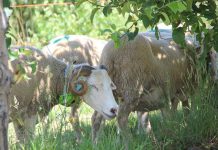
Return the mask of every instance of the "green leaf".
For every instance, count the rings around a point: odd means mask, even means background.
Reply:
[[[158,41],[159,39],[159,30],[157,26],[155,26],[155,36]]]
[[[114,24],[110,24],[111,28],[114,30],[116,30],[116,25]]]
[[[204,11],[204,12],[203,16],[208,19],[215,19],[217,17],[214,11],[213,13],[211,10],[207,11]]]
[[[197,33],[196,36],[197,41],[202,41],[202,37],[201,33]],[[207,37],[208,36],[205,36],[204,41],[206,41]],[[206,46],[208,44],[207,42]],[[209,40],[208,39],[208,41],[209,41]]]
[[[8,7],[9,9],[10,5],[10,0],[3,0],[3,7]]]
[[[152,23],[150,19],[148,19],[150,18],[145,15],[143,15],[141,19],[142,19],[143,24],[145,28],[148,28]]]
[[[180,44],[182,46],[186,45],[185,44],[185,35],[184,31],[182,27],[177,27],[179,28],[173,29],[173,31],[172,36],[174,41],[178,44]]]
[[[184,3],[185,2],[179,1],[174,1],[169,3],[166,5],[166,6],[170,8],[173,12],[175,15],[178,11],[180,13],[187,9],[187,8]]]
[[[93,22],[93,20],[96,13],[99,9],[100,8],[94,8],[91,13],[90,18],[92,24]]]
[[[137,36],[138,32],[139,32],[139,28],[137,27],[135,27],[134,36],[134,37]]]
[[[127,1],[128,2],[124,3],[124,6],[122,8],[122,14],[124,17],[125,13],[126,13],[130,14],[128,13],[131,12],[131,8],[130,7],[131,3]]]
[[[31,78],[26,75],[28,74],[23,74],[23,78],[26,80],[30,80]]]
[[[8,51],[9,59],[12,61],[18,59],[19,56],[18,51],[16,51],[9,49]]]
[[[170,23],[170,20],[168,16],[165,12],[161,12],[161,14],[162,14],[164,18],[163,22],[167,25],[171,24]]]
[[[25,49],[23,48],[19,48],[18,51],[21,55],[23,53]]]
[[[132,15],[129,14],[129,15],[125,24],[125,27],[129,22],[133,22],[133,18]]]
[[[110,14],[112,10],[110,5],[106,5],[103,9],[103,13],[105,17],[106,15],[106,17]]]
[[[33,75],[36,71],[37,64],[36,61],[31,61],[33,62],[27,62],[27,63],[31,68]]]
[[[112,30],[110,29],[104,29],[101,33],[103,34],[107,32],[112,33]]]
[[[8,37],[6,39],[6,45],[8,49],[11,45],[11,39],[12,38]]]
[[[120,15],[122,12],[122,11],[121,7],[118,7],[117,10]]]
[[[188,16],[188,20],[187,24],[189,25],[193,25],[197,23],[198,21],[198,20],[197,16],[196,16],[192,14]]]
[[[125,28],[119,28],[118,30],[119,34],[121,32],[127,32],[127,29]]]
[[[127,33],[128,39],[128,40],[132,40],[137,36],[139,29],[140,28],[136,27],[135,28],[134,32],[129,32]]]
[[[146,15],[150,20],[153,16],[152,15],[152,7],[149,7],[144,9],[144,14],[146,14]]]
[[[114,46],[115,48],[119,48],[120,46],[120,36],[118,32],[115,32],[111,34],[111,37],[114,42]]]
[[[214,48],[217,52],[218,50],[218,39],[217,41],[218,37],[218,33],[217,32],[214,36],[214,39],[217,39],[215,40],[214,41]]]
[[[75,97],[77,97],[71,94],[64,94],[66,95],[61,95],[59,98],[59,102],[60,104],[66,106],[64,105],[68,106],[71,106],[74,101],[75,103]],[[66,99],[66,104],[65,102]]]
[[[192,6],[193,0],[186,0],[187,8],[188,11],[191,11],[192,10]]]
[[[23,49],[22,54],[24,54],[26,56],[30,56],[32,53],[32,51],[27,49]]]

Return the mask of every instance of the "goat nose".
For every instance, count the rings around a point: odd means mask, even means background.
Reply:
[[[115,108],[111,108],[110,111],[111,113],[116,114],[117,114],[117,109]]]

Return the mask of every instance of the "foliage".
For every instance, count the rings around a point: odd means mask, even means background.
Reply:
[[[27,57],[31,55],[32,55],[32,51],[28,50],[24,48],[20,48],[17,50],[12,50],[10,49],[11,43],[11,37],[6,37],[6,43],[8,50],[9,61],[19,60],[20,62],[16,65],[18,71],[19,69],[18,73],[17,71],[15,76],[14,74],[14,79],[17,83],[18,82],[24,78],[25,79],[29,79],[29,78],[26,73],[26,67],[30,67],[33,75],[36,71],[36,63],[35,61],[31,61],[22,59],[22,57]],[[4,11],[8,19],[10,17],[11,13],[12,10],[10,9],[11,3],[11,1],[7,0],[8,1],[3,1],[3,3]],[[7,32],[5,33],[8,33],[8,29]]]
[[[46,45],[51,39],[61,35],[78,34],[87,35],[93,37],[97,37],[101,39],[107,39],[108,37],[107,31],[105,29],[115,25],[111,23],[116,21],[116,26],[120,27],[124,25],[125,21],[125,18],[123,18],[115,11],[115,16],[111,16],[106,19],[103,14],[99,12],[93,13],[91,4],[84,3],[79,7],[76,5],[69,5],[65,6],[61,5],[55,5],[35,7],[29,7],[13,8],[13,12],[10,18],[10,28],[9,32],[7,36],[12,38],[12,45],[33,45],[39,47]],[[27,1],[21,0],[12,0],[12,5],[19,4],[44,4],[57,2],[67,2],[64,0],[54,0],[56,1],[48,0],[43,1],[41,0],[31,0]],[[95,18],[93,18],[91,14],[95,14]],[[89,18],[92,18],[91,22]]]
[[[27,58],[31,57],[33,54],[33,52],[31,50],[23,48],[19,48],[16,50],[12,50],[10,49],[8,50],[9,60],[10,61],[18,60],[19,62],[16,67],[17,67],[17,72],[15,72],[14,79],[16,82],[16,83],[22,80],[23,79],[27,80],[30,79],[27,75],[27,69],[31,68],[31,73],[34,74],[36,72],[37,68],[37,62]]]
[[[157,0],[153,1],[147,0],[107,0],[103,1],[93,0],[89,0],[88,2],[93,4],[95,8],[94,7],[93,11],[101,10],[106,17],[113,13],[115,9],[124,16],[128,16],[126,20],[126,25],[131,24],[125,30],[121,30],[122,32],[117,31],[116,33],[112,33],[112,38],[116,43],[120,43],[117,39],[124,33],[128,35],[129,39],[133,38],[137,35],[138,31],[138,23],[142,22],[145,28],[155,28],[157,33],[158,31],[157,23],[163,22],[167,25],[172,24],[173,30],[173,37],[174,41],[185,47],[184,32],[189,31],[192,33],[196,33],[197,40],[203,43],[206,52],[213,47],[214,49],[218,51],[218,43],[216,39],[218,38],[218,2],[214,0]],[[85,0],[78,0],[81,2],[85,2]]]
[[[10,7],[10,1],[3,1],[3,7],[6,8]]]

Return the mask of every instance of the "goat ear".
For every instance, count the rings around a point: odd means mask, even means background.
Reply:
[[[82,96],[86,93],[88,89],[88,85],[87,85],[86,81],[80,80],[78,80],[70,84],[70,91],[74,94],[78,96]]]

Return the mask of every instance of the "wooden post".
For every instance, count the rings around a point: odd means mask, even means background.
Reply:
[[[8,111],[9,105],[8,98],[10,90],[11,80],[11,75],[9,70],[8,69],[8,55],[7,51],[5,38],[5,34],[7,27],[7,19],[3,10],[3,0],[0,0],[0,150],[8,150]]]

